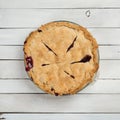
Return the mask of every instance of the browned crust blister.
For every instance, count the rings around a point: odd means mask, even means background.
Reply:
[[[57,96],[59,95],[68,94],[73,94],[85,87],[85,86],[91,82],[92,82],[94,76],[97,71],[99,66],[98,61],[98,46],[96,42],[95,38],[93,38],[91,34],[83,27],[73,23],[69,22],[52,22],[41,26],[39,29],[31,33],[30,34],[27,38],[24,44],[24,49],[23,47],[24,52],[24,56],[25,66],[29,63],[27,61],[26,63],[26,58],[30,56],[32,56],[32,51],[30,51],[30,47],[32,46],[32,41],[35,41],[35,39],[41,39],[40,36],[41,33],[42,35],[42,32],[46,31],[54,27],[59,27],[64,26],[71,29],[75,30],[79,32],[79,31],[83,31],[83,33],[86,39],[90,41],[92,47],[91,50],[93,63],[92,63],[94,67],[90,72],[90,74],[83,80],[81,80],[83,81],[75,84],[79,84],[78,86],[73,89],[72,88],[67,91],[62,90],[62,85],[60,85],[60,92],[59,90],[55,90],[53,85],[51,88],[47,86],[50,86],[49,83],[45,82],[47,83],[41,83],[38,78],[38,76],[36,76],[34,68],[34,64],[33,67],[29,72],[28,70],[28,74],[33,80],[35,84],[36,82],[37,86],[38,86],[43,90],[49,93],[54,94]],[[77,79],[74,76],[69,73],[65,71],[63,72],[67,75],[66,76],[70,77],[71,76],[70,80],[71,79],[75,79],[73,78]],[[56,61],[57,59],[57,54],[53,52],[46,43],[45,45],[43,41],[42,41],[44,45],[45,46],[48,48],[45,48],[51,50],[55,56]],[[49,64],[45,64],[44,65],[44,62],[42,66],[46,67],[46,65],[47,65],[48,68]],[[46,79],[48,78],[49,80],[49,76],[48,75]],[[34,59],[33,57],[33,61],[34,63]],[[71,81],[70,85],[72,83]],[[77,54],[76,52],[75,54]],[[58,77],[60,77],[59,75]],[[57,84],[56,82],[55,84]],[[60,78],[59,79],[60,81]],[[58,85],[57,86],[58,88]]]

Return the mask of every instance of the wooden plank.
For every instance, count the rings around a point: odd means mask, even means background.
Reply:
[[[96,39],[97,40],[99,44],[109,44],[107,45],[111,44],[109,45],[114,44],[118,44],[116,45],[120,44],[120,39],[119,41],[120,33],[119,35],[120,31],[120,30],[118,27],[117,29],[113,28],[98,28],[100,29],[94,28],[90,28],[88,29]]]
[[[0,78],[28,78],[28,77],[24,69],[24,65],[23,61],[16,61],[12,60],[10,61],[8,60],[4,61],[6,60],[1,60],[0,63]],[[113,78],[117,79],[118,78],[119,80],[120,76],[119,72],[120,70],[120,60],[101,60],[100,63],[100,67],[98,73],[97,78],[101,78],[99,79],[106,78],[104,79],[108,78],[113,79]]]
[[[0,45],[23,45],[24,42],[26,38],[29,34],[30,32],[34,30],[35,29],[0,29]],[[90,28],[88,29],[96,39],[99,44],[105,44],[103,45],[107,44],[105,45],[112,44],[119,44],[120,46],[120,39],[119,41],[120,35],[120,29],[118,28],[116,29],[112,28],[108,29],[110,28]]]
[[[23,59],[24,58],[23,51],[23,46],[0,46],[0,59]],[[99,49],[100,59],[120,59],[120,46],[99,46]]]
[[[0,46],[0,59],[23,59],[24,58],[23,47],[24,46]]]
[[[57,120],[58,118],[62,120],[74,120],[72,119],[77,120],[81,120],[79,119],[84,120],[119,120],[120,118],[120,114],[61,114],[63,115],[59,114],[3,114],[2,113],[1,118],[5,118],[5,120],[13,120],[13,119],[17,120],[21,120],[25,119],[26,120],[34,120],[32,119],[36,120],[40,120],[40,119],[44,120],[48,120],[49,117],[49,120]]]
[[[41,9],[43,10],[39,9],[0,9],[0,27],[3,28],[8,28],[25,27],[37,27],[41,25],[42,24],[52,21],[64,20],[71,21],[77,23],[86,27],[120,27],[120,9],[90,9],[90,16],[86,15],[87,9]],[[112,16],[114,15],[115,17]]]
[[[101,8],[105,7],[109,8],[110,7],[120,7],[120,2],[117,0],[109,0],[105,1],[97,0],[93,0],[89,1],[85,0],[48,0],[50,1],[44,0],[45,1],[41,0],[35,0],[33,3],[32,0],[24,0],[24,4],[23,5],[23,1],[15,0],[0,0],[0,8],[79,8],[96,7],[94,8],[98,7]]]
[[[0,93],[45,93],[37,87],[31,80],[27,80],[23,79],[15,80],[10,79],[8,80],[0,80]]]
[[[97,112],[105,112],[103,113],[110,112],[120,112],[120,94],[80,94],[65,96],[54,96],[46,94],[0,94],[0,112]]]
[[[29,34],[30,32],[34,30],[35,29],[0,29],[0,45],[23,45],[24,42],[26,38]]]
[[[100,59],[120,59],[120,46],[99,46],[99,51]]]
[[[119,65],[120,67],[120,60],[101,60],[100,63],[100,67],[98,73],[98,77],[101,78],[120,78],[120,74],[119,73],[120,69]]]
[[[31,80],[24,80],[22,79],[18,80],[14,80],[11,79],[7,80],[0,80],[0,93],[45,93],[41,90],[34,84],[33,83]],[[120,80],[112,80],[106,79],[108,80],[97,80],[90,84],[81,91],[78,93],[120,93]]]
[[[0,70],[0,78],[26,78],[27,77],[28,79],[27,73],[25,71],[24,62],[22,61],[10,61],[6,60],[8,61],[2,60],[4,61],[0,61],[0,67],[1,65]]]

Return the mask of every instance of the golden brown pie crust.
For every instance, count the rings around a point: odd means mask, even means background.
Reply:
[[[30,77],[31,77],[35,84],[37,84],[40,88],[48,93],[54,94],[57,95],[69,94],[73,94],[80,90],[89,83],[92,82],[94,76],[99,67],[98,60],[98,46],[95,39],[92,36],[86,29],[81,26],[78,25],[70,22],[53,22],[43,25],[37,30],[31,33],[27,38],[24,45],[24,56],[25,66],[27,66],[27,63],[26,58],[31,57],[32,59],[33,64],[30,70],[27,71],[29,76]],[[92,58],[88,61],[86,62],[79,62],[87,55],[88,55]]]

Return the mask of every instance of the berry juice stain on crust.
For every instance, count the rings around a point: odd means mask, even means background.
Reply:
[[[26,58],[26,71],[29,71],[33,66],[33,61],[31,56],[30,56]]]

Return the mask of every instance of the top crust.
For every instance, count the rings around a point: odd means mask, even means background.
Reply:
[[[68,22],[52,22],[41,26],[39,29],[31,33],[26,40],[26,41],[24,45],[24,49],[25,65],[27,66],[28,62],[27,64],[26,57],[31,57],[33,62],[33,66],[28,72],[28,74],[39,87],[45,91],[52,94],[58,95],[69,94],[73,94],[80,90],[89,83],[92,82],[93,78],[95,74],[98,69],[98,46],[95,39],[92,36],[85,28],[74,23]],[[90,61],[84,62],[79,62],[87,55],[91,57]],[[70,64],[73,63],[77,62],[74,64]]]

